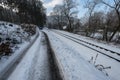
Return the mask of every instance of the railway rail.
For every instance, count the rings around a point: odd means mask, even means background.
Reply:
[[[65,78],[65,74],[62,68],[60,61],[59,61],[57,56],[54,51],[54,50],[51,46],[49,39],[46,33],[44,32],[43,32],[46,38],[47,43],[48,47],[46,48],[48,49],[47,52],[48,50],[49,61],[51,73],[52,74],[51,77],[52,75],[52,80],[67,80]]]
[[[120,56],[120,53],[110,50],[100,46],[94,44],[86,41],[84,41],[80,39],[74,37],[60,32],[53,30],[52,31],[56,33],[57,33],[57,34],[62,36],[75,42],[86,47],[95,51],[106,56],[115,60],[119,62],[120,62],[120,57],[119,59],[108,54],[105,54],[107,53],[100,51],[103,50],[108,51],[112,54],[118,54],[116,55]],[[93,47],[89,47],[91,46],[92,46],[96,47],[94,48]],[[99,50],[97,49],[95,49],[95,48],[99,48]],[[89,46],[88,45],[89,45],[91,45]]]

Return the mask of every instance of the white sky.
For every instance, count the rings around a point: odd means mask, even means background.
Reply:
[[[47,8],[51,7],[52,8],[56,6],[54,5],[57,5],[62,4],[63,0],[51,0],[51,1],[44,4],[45,7]]]
[[[63,3],[63,0],[40,0],[43,1],[43,4],[47,11],[47,15],[51,15],[50,14],[52,11],[53,7],[55,7],[55,5],[59,5]],[[76,0],[79,5],[78,7],[79,13],[78,12],[78,17],[82,17],[85,13],[87,11],[83,8],[83,4],[82,0]]]
[[[43,4],[47,11],[47,15],[51,15],[50,14],[52,11],[53,7],[55,7],[55,5],[59,5],[63,3],[63,0],[40,0],[44,3]],[[78,17],[81,18],[84,16],[87,11],[87,9],[83,7],[84,5],[84,1],[86,0],[76,0],[76,2],[78,5],[77,9],[79,12],[78,13]],[[105,6],[99,6],[99,8],[98,6],[96,10],[99,10],[97,11],[102,10],[104,11],[105,8],[103,7]],[[113,0],[107,0],[110,1],[112,3],[111,1]]]

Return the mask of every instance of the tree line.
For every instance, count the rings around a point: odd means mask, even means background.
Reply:
[[[52,14],[51,12],[52,19],[53,17],[52,22],[48,21],[47,22],[48,26],[51,28],[63,29],[68,31],[70,32],[74,32],[74,33],[78,32],[84,35],[89,37],[93,37],[97,35],[96,33],[100,33],[101,35],[100,39],[102,40],[109,41],[113,41],[116,36],[116,34],[120,32],[120,0],[84,0],[84,6],[83,4],[84,9],[87,9],[87,11],[83,18],[77,18],[77,14],[81,11],[77,9],[77,6],[80,5],[76,3],[76,0],[64,0],[63,5],[56,5],[54,8]],[[104,7],[109,9],[108,10],[106,9],[97,11],[101,6],[106,6]],[[120,41],[120,35],[115,39]]]
[[[86,3],[85,8],[89,9],[88,10],[89,16],[88,15],[88,20],[86,24],[87,28],[86,29],[86,34],[87,32],[86,36],[90,36],[90,35],[95,33],[96,32],[98,31],[96,30],[102,30],[103,37],[102,39],[107,41],[111,41],[115,36],[116,33],[120,31],[120,0],[111,0],[111,2],[109,2],[106,0],[87,0]],[[109,7],[109,11],[104,10],[105,12],[102,11],[96,12],[95,9],[97,6],[97,5],[102,6],[102,5],[106,5],[106,7]]]
[[[46,14],[44,6],[43,8],[43,3],[39,0],[0,0],[0,5],[1,3],[0,8],[0,20],[5,21],[7,21],[17,23],[30,23],[35,24],[41,26],[43,26],[46,22]]]

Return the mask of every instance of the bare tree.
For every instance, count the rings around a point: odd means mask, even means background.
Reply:
[[[90,27],[92,31],[90,32],[92,33],[91,37],[94,37],[95,33],[98,32],[103,29],[103,27],[104,21],[103,23],[104,19],[104,13],[102,12],[94,12],[94,14],[90,17],[91,21],[91,27]]]
[[[116,28],[113,32],[110,38],[109,37],[109,41],[111,41],[118,30],[120,29],[120,0],[113,0],[114,3],[112,4],[109,3],[104,0],[100,0],[98,1],[102,1],[100,2],[106,5],[115,10],[116,13],[118,17],[119,22],[118,20],[118,24],[119,23],[117,26],[116,24]]]
[[[64,17],[68,18],[67,19],[68,25],[68,31],[72,32],[73,31],[72,28],[72,21],[73,17],[75,17],[77,13],[77,10],[74,9],[76,9],[76,5],[75,1],[71,0],[64,0],[63,5],[63,10],[62,8]]]
[[[62,29],[62,16],[63,18],[62,13],[62,6],[60,5],[56,5],[53,9],[53,10],[52,14],[54,19],[53,18],[54,22],[54,25],[56,23],[57,24],[56,28],[58,25],[58,29]]]
[[[91,27],[91,17],[95,7],[96,7],[97,4],[96,1],[92,0],[94,1],[88,0],[85,2],[85,3],[84,7],[88,9],[88,16],[89,14],[88,21],[88,26],[86,32],[86,36],[90,36],[91,30],[92,32]]]

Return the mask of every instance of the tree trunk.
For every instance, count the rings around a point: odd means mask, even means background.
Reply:
[[[117,27],[114,31],[112,35],[109,40],[110,41],[111,41],[117,32],[120,28],[120,15],[119,10],[116,10],[117,16],[118,14],[118,21],[119,19],[118,23],[119,22]]]
[[[68,28],[69,32],[73,32],[72,31],[71,21],[69,17],[68,18],[68,24],[69,22],[68,26],[70,26]]]
[[[106,26],[103,33],[103,40],[108,41],[108,35],[107,37],[108,32],[108,28]]]
[[[73,32],[71,22],[70,20],[69,23],[70,32]]]

